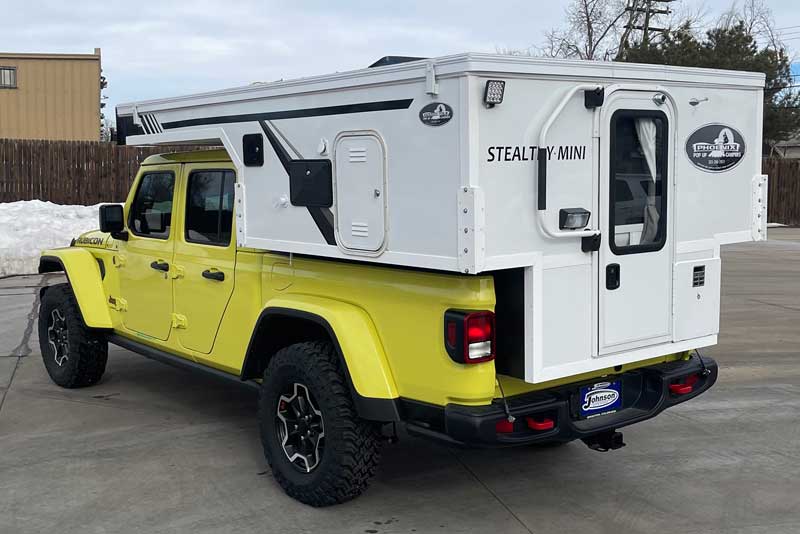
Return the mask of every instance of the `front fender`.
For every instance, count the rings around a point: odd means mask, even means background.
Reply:
[[[43,251],[41,256],[38,270],[42,273],[64,271],[77,301],[83,320],[88,327],[108,329],[112,328],[112,322],[106,300],[106,296],[98,263],[92,254],[86,249],[74,247],[69,248],[53,249]]]
[[[351,381],[356,393],[362,397],[382,399],[396,399],[398,395],[397,388],[386,356],[373,322],[364,310],[354,305],[336,300],[306,295],[283,295],[267,302],[264,313],[281,310],[292,310],[301,312],[321,319],[322,325],[327,328],[343,358]]]

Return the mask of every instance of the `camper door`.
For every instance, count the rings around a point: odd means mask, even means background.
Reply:
[[[598,352],[600,356],[671,341],[672,253],[673,248],[672,199],[674,135],[674,112],[666,95],[649,91],[615,91],[608,97],[602,113],[600,172],[600,222],[603,238],[598,261],[599,311]]]

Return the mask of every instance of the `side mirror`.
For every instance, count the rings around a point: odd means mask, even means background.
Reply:
[[[118,204],[106,204],[99,207],[99,215],[100,231],[103,232],[111,233],[112,237],[119,239],[124,232],[124,216],[123,207]]]

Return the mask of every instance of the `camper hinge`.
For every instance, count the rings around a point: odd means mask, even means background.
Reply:
[[[439,87],[436,78],[434,64],[432,63],[426,63],[426,94],[433,95],[438,95],[439,91]]]

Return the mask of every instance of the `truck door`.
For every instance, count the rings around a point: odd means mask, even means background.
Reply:
[[[127,302],[127,310],[123,315],[123,325],[129,330],[161,340],[167,340],[171,329],[172,295],[172,279],[170,273],[173,254],[174,234],[172,230],[173,214],[173,201],[178,165],[160,165],[146,168],[137,181],[135,193],[128,212],[129,239],[121,244],[119,279],[122,298]]]
[[[603,240],[599,254],[599,355],[671,341],[672,280],[672,206],[674,114],[669,101],[663,94],[644,91],[617,91],[610,95],[604,108],[601,138],[600,181],[600,209]]]
[[[177,331],[180,344],[187,349],[206,354],[211,352],[218,328],[233,291],[236,254],[236,245],[233,229],[233,215],[235,172],[230,169],[220,168],[219,164],[186,164],[183,169],[184,177],[181,196],[185,212],[180,229],[180,235],[176,237],[174,259],[176,275],[174,289],[176,318],[182,325]]]

